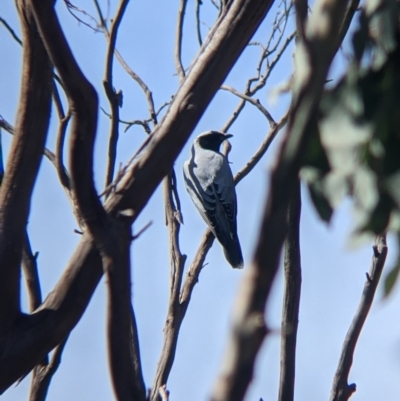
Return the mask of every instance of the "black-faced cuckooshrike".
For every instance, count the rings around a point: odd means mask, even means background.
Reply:
[[[243,258],[237,232],[237,224],[236,220],[237,210],[237,204],[235,188],[233,177],[227,158],[219,152],[220,146],[224,140],[233,136],[215,131],[208,131],[201,134],[195,139],[191,152],[191,158],[185,162],[183,170],[186,187],[189,194],[200,214],[222,246],[227,260],[233,268],[243,268]]]

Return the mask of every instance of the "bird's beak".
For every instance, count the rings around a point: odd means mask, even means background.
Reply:
[[[226,140],[234,136],[231,134],[223,134],[225,135],[225,139],[223,140]]]

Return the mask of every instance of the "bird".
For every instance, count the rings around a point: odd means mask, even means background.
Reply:
[[[200,134],[195,140],[191,149],[191,158],[184,163],[183,174],[186,188],[195,206],[206,223],[222,246],[226,259],[233,268],[243,268],[243,257],[237,231],[237,201],[233,176],[226,156],[219,152],[221,143],[234,135],[213,131],[208,131]]]

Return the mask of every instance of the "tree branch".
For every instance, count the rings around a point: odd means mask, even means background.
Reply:
[[[154,132],[146,141],[142,151],[121,179],[116,190],[107,200],[107,211],[114,215],[120,210],[132,209],[133,213],[130,222],[135,221],[157,186],[172,167],[173,163],[207,106],[268,11],[271,3],[254,0],[236,0],[223,17],[219,19],[209,35],[172,102],[166,114]],[[3,343],[5,351],[0,355],[0,392],[2,392],[23,374],[28,371],[70,332],[82,315],[103,272],[100,258],[93,242],[87,235],[83,235],[81,242],[56,286],[35,314],[24,318]],[[224,57],[220,58],[222,49]]]
[[[179,79],[181,83],[185,76],[185,71],[182,62],[182,49],[183,27],[184,19],[187,2],[187,0],[181,0],[179,9],[175,43],[175,64]]]
[[[245,94],[241,93],[232,87],[227,85],[223,85],[222,84],[221,89],[230,92],[236,96],[252,104],[266,117],[268,121],[271,126],[276,125],[275,121],[271,115],[268,111],[261,103],[259,99],[255,99]]]
[[[200,0],[196,0],[195,14],[196,18],[196,29],[197,37],[199,44],[200,48],[201,47],[203,43],[201,31],[200,11],[200,8],[202,4],[202,1]]]
[[[163,184],[164,188],[164,196],[166,219],[166,224],[168,228],[168,232],[170,253],[171,277],[169,302],[166,321],[164,328],[164,338],[163,347],[155,376],[150,398],[150,400],[155,401],[159,400],[160,394],[160,390],[166,385],[174,360],[179,331],[184,315],[181,311],[181,306],[179,302],[179,293],[182,281],[184,267],[187,257],[181,253],[179,242],[179,234],[182,221],[178,195],[176,188],[176,178],[174,169],[165,177]],[[175,197],[175,203],[173,197],[173,193]]]
[[[195,256],[189,268],[183,285],[181,285],[184,264],[186,260],[186,255],[181,255],[177,241],[179,230],[179,220],[180,212],[179,205],[177,210],[172,209],[168,221],[172,221],[172,226],[168,224],[172,241],[170,245],[171,263],[173,269],[171,275],[172,281],[170,303],[167,317],[164,329],[164,345],[158,365],[154,383],[152,390],[152,400],[157,401],[157,391],[161,386],[166,384],[171,370],[175,355],[177,343],[181,325],[185,316],[190,302],[192,293],[197,282],[208,252],[212,247],[215,237],[209,229],[205,231]],[[274,138],[287,120],[287,114],[271,129],[266,138],[256,153],[246,165],[235,177],[235,185],[247,175],[248,175],[266,151]],[[176,292],[180,289],[180,293]]]
[[[129,220],[123,215],[120,220],[108,217],[97,195],[93,178],[93,151],[97,125],[98,98],[95,90],[82,73],[74,58],[56,17],[53,0],[45,1],[32,0],[36,19],[43,39],[54,64],[58,70],[65,87],[73,117],[70,144],[70,166],[72,186],[79,213],[101,256],[104,270],[107,274],[109,295],[108,322],[109,357],[114,389],[117,397],[120,401],[127,401],[132,399],[145,400],[145,391],[141,369],[136,326],[131,304],[130,251],[131,234]]]
[[[288,233],[285,244],[284,251],[284,266],[285,282],[284,299],[281,328],[282,332],[281,337],[281,358],[279,394],[278,401],[293,401],[294,397],[295,372],[297,332],[299,317],[299,311],[301,287],[301,267],[300,244],[300,231],[301,197],[301,192],[300,183],[298,180],[293,191],[293,197],[290,203],[288,214]]]
[[[361,299],[358,308],[345,338],[338,366],[335,375],[331,392],[330,401],[347,401],[356,390],[356,384],[348,384],[348,378],[353,361],[353,357],[358,339],[371,307],[374,297],[384,266],[388,250],[386,243],[386,235],[377,236],[373,248],[373,254],[371,267],[369,273],[366,274],[367,278],[364,287]]]
[[[108,36],[109,45],[107,50],[105,78],[103,83],[107,97],[109,101],[111,110],[111,129],[109,143],[107,171],[106,174],[106,181],[105,186],[107,187],[113,180],[115,166],[117,145],[119,133],[118,134],[119,120],[119,107],[121,107],[122,96],[122,92],[116,93],[113,84],[112,72],[113,68],[113,60],[118,30],[120,24],[121,24],[124,13],[129,2],[129,0],[121,0],[115,17],[112,23],[110,34]]]
[[[46,363],[36,366],[34,370],[34,374],[32,379],[32,383],[29,396],[29,401],[45,401],[50,384],[51,380],[58,368],[61,362],[61,356],[66,344],[68,337],[56,347],[52,356],[50,363]]]
[[[265,308],[275,275],[278,270],[281,250],[287,231],[286,213],[298,175],[302,156],[311,132],[309,128],[319,104],[328,70],[335,53],[339,28],[344,15],[346,4],[339,0],[321,0],[316,2],[309,28],[310,33],[307,39],[307,47],[299,50],[305,52],[302,57],[308,57],[309,63],[303,63],[300,70],[296,70],[292,105],[286,135],[279,151],[278,162],[272,172],[270,184],[269,196],[266,202],[258,241],[252,262],[248,268],[240,289],[234,309],[233,324],[222,369],[211,397],[212,401],[238,401],[243,399],[253,375],[254,361],[268,330],[264,321]]]
[[[20,17],[24,44],[23,51],[23,67],[19,108],[17,113],[18,119],[0,192],[0,274],[1,278],[0,283],[0,338],[7,334],[10,328],[20,314],[20,266],[25,235],[25,229],[29,212],[31,196],[41,160],[47,133],[50,111],[52,69],[46,51],[38,34],[30,7],[22,0],[17,2],[18,11]]]
[[[42,297],[37,265],[37,253],[33,254],[32,251],[28,234],[25,230],[22,260],[22,266],[28,292],[29,304],[29,309],[31,313],[38,308],[42,302]]]
[[[138,336],[135,317],[131,302],[131,280],[130,245],[132,236],[129,224],[123,216],[117,229],[112,238],[119,238],[111,243],[115,248],[108,250],[106,255],[102,257],[103,265],[107,275],[108,301],[107,325],[108,331],[108,346],[109,362],[115,395],[118,401],[146,401],[146,391],[142,374]]]
[[[144,93],[147,101],[150,117],[150,118],[155,126],[157,123],[155,108],[152,93],[148,87],[145,83],[129,66],[125,61],[120,53],[115,48],[115,54],[117,59],[129,76],[140,86]],[[109,37],[109,33],[103,16],[100,8],[98,4],[97,0],[95,0],[96,7],[101,23],[103,31],[107,38]]]

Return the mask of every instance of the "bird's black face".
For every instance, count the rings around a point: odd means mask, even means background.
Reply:
[[[198,138],[198,142],[200,146],[204,149],[213,150],[211,151],[219,152],[220,146],[223,141],[231,137],[233,135],[220,133],[215,131],[211,131],[211,132]]]

